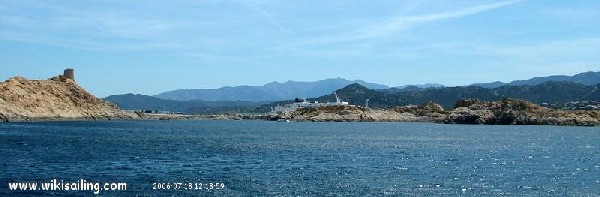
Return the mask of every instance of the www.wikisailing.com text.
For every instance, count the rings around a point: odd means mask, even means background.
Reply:
[[[53,179],[48,182],[9,182],[8,184],[10,191],[91,191],[95,194],[99,194],[101,190],[102,191],[123,191],[127,190],[127,183],[117,183],[119,182],[108,183],[88,182],[84,179],[81,179],[75,182],[70,182],[62,180]]]

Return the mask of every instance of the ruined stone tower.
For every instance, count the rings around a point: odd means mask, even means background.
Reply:
[[[75,80],[74,75],[74,69],[70,68],[66,69],[65,68],[63,76],[70,79]]]

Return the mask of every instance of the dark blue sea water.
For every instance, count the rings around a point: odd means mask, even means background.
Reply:
[[[117,196],[139,195],[262,196],[334,196],[341,195],[364,196],[416,196],[449,195],[479,196],[484,195],[585,196],[600,195],[600,129],[591,127],[445,125],[421,123],[290,123],[255,121],[111,121],[97,122],[0,123],[0,196],[21,194],[94,196],[91,191],[9,191],[8,182],[47,182],[53,179],[68,181],[86,180],[90,182],[127,182],[127,191],[100,191],[100,195]],[[174,183],[224,183],[224,189],[153,190],[153,183]]]

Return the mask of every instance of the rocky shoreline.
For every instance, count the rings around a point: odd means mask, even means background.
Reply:
[[[0,122],[28,122],[51,121],[101,121],[124,120],[244,120],[258,120],[271,121],[286,120],[298,122],[427,122],[445,124],[513,125],[550,125],[573,126],[600,126],[600,110],[559,110],[542,107],[523,100],[507,99],[491,102],[474,99],[458,101],[455,108],[450,110],[445,110],[439,105],[431,102],[427,102],[421,105],[413,105],[398,107],[391,109],[374,109],[357,106],[332,106],[316,108],[305,108],[278,115],[246,114],[185,115],[173,114],[152,114],[124,112],[129,116],[102,116],[98,117],[88,116],[75,117],[57,116],[13,116],[8,119],[0,112]]]
[[[275,120],[282,119],[294,121],[333,122],[427,122],[450,124],[475,124],[498,125],[554,125],[577,126],[600,126],[600,111],[596,110],[560,110],[545,108],[523,100],[511,99],[504,99],[500,101],[491,102],[474,99],[467,99],[458,101],[455,108],[450,110],[445,110],[438,104],[427,102],[421,105],[416,106],[414,105],[399,107],[392,109],[373,109],[361,107],[345,106],[334,106],[315,108],[306,108],[278,115],[273,115],[267,118],[270,120]]]
[[[507,99],[492,102],[473,99],[461,100],[456,103],[454,108],[446,111],[441,105],[431,102],[427,102],[420,105],[403,106],[389,109],[374,109],[357,106],[343,105],[328,106],[315,108],[302,108],[297,110],[276,115],[244,114],[196,115],[161,114],[149,114],[124,111],[113,104],[93,96],[78,85],[74,80],[72,69],[69,75],[60,75],[47,80],[28,80],[22,77],[14,77],[0,84],[0,122],[64,121],[115,120],[288,120],[293,121],[334,122],[430,122],[452,124],[520,125],[561,125],[584,126],[600,126],[600,110],[557,110],[539,106],[523,100]]]
[[[548,125],[583,126],[596,126],[600,125],[600,111],[596,110],[560,110],[543,107],[523,100],[511,99],[504,99],[500,101],[490,102],[473,99],[457,101],[455,109],[450,111],[444,123],[471,124],[504,125]]]
[[[444,116],[443,108],[437,104],[428,103],[418,106],[407,106],[394,109],[374,109],[357,106],[345,106],[341,105],[337,106],[331,106],[315,108],[305,108],[279,115],[272,115],[268,118],[271,120],[284,119],[295,121],[331,122],[413,122],[438,122],[443,120]]]
[[[90,120],[132,119],[139,119],[137,114],[121,110],[111,103],[107,102],[92,95],[76,84],[76,82],[72,79],[61,75],[47,80],[28,80],[22,77],[14,77],[5,81],[0,84],[0,122],[44,121]]]

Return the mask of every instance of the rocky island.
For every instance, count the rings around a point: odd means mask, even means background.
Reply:
[[[388,109],[374,109],[357,106],[332,106],[312,108],[305,108],[275,116],[269,118],[273,120],[278,119],[286,119],[296,121],[334,121],[338,122],[347,121],[378,122],[431,122],[451,124],[476,124],[499,125],[561,125],[584,126],[596,126],[600,125],[600,112],[597,110],[560,110],[543,107],[523,100],[513,99],[504,99],[500,101],[483,101],[476,99],[466,99],[457,101],[454,109],[446,110],[440,105],[432,102],[427,102],[418,106],[414,105],[405,106]]]
[[[596,110],[564,110],[552,109],[540,106],[524,100],[512,99],[504,99],[500,101],[491,102],[487,101],[483,101],[476,99],[459,100],[454,110],[449,111],[444,123],[473,124],[511,125],[561,125],[584,126],[595,126],[600,125],[600,111]]]
[[[287,119],[297,121],[310,121],[321,122],[334,121],[338,122],[347,121],[378,122],[440,122],[446,117],[444,109],[440,105],[430,102],[417,106],[413,105],[400,107],[393,109],[376,109],[359,106],[342,105],[311,108],[303,108],[276,116],[272,117],[272,119]]]
[[[107,102],[92,95],[77,84],[74,79],[74,71],[68,68],[63,74],[46,80],[29,80],[22,77],[14,77],[0,83],[0,122],[27,121],[66,120],[99,120],[122,119],[135,119],[140,117],[137,114],[121,110],[111,103]]]

